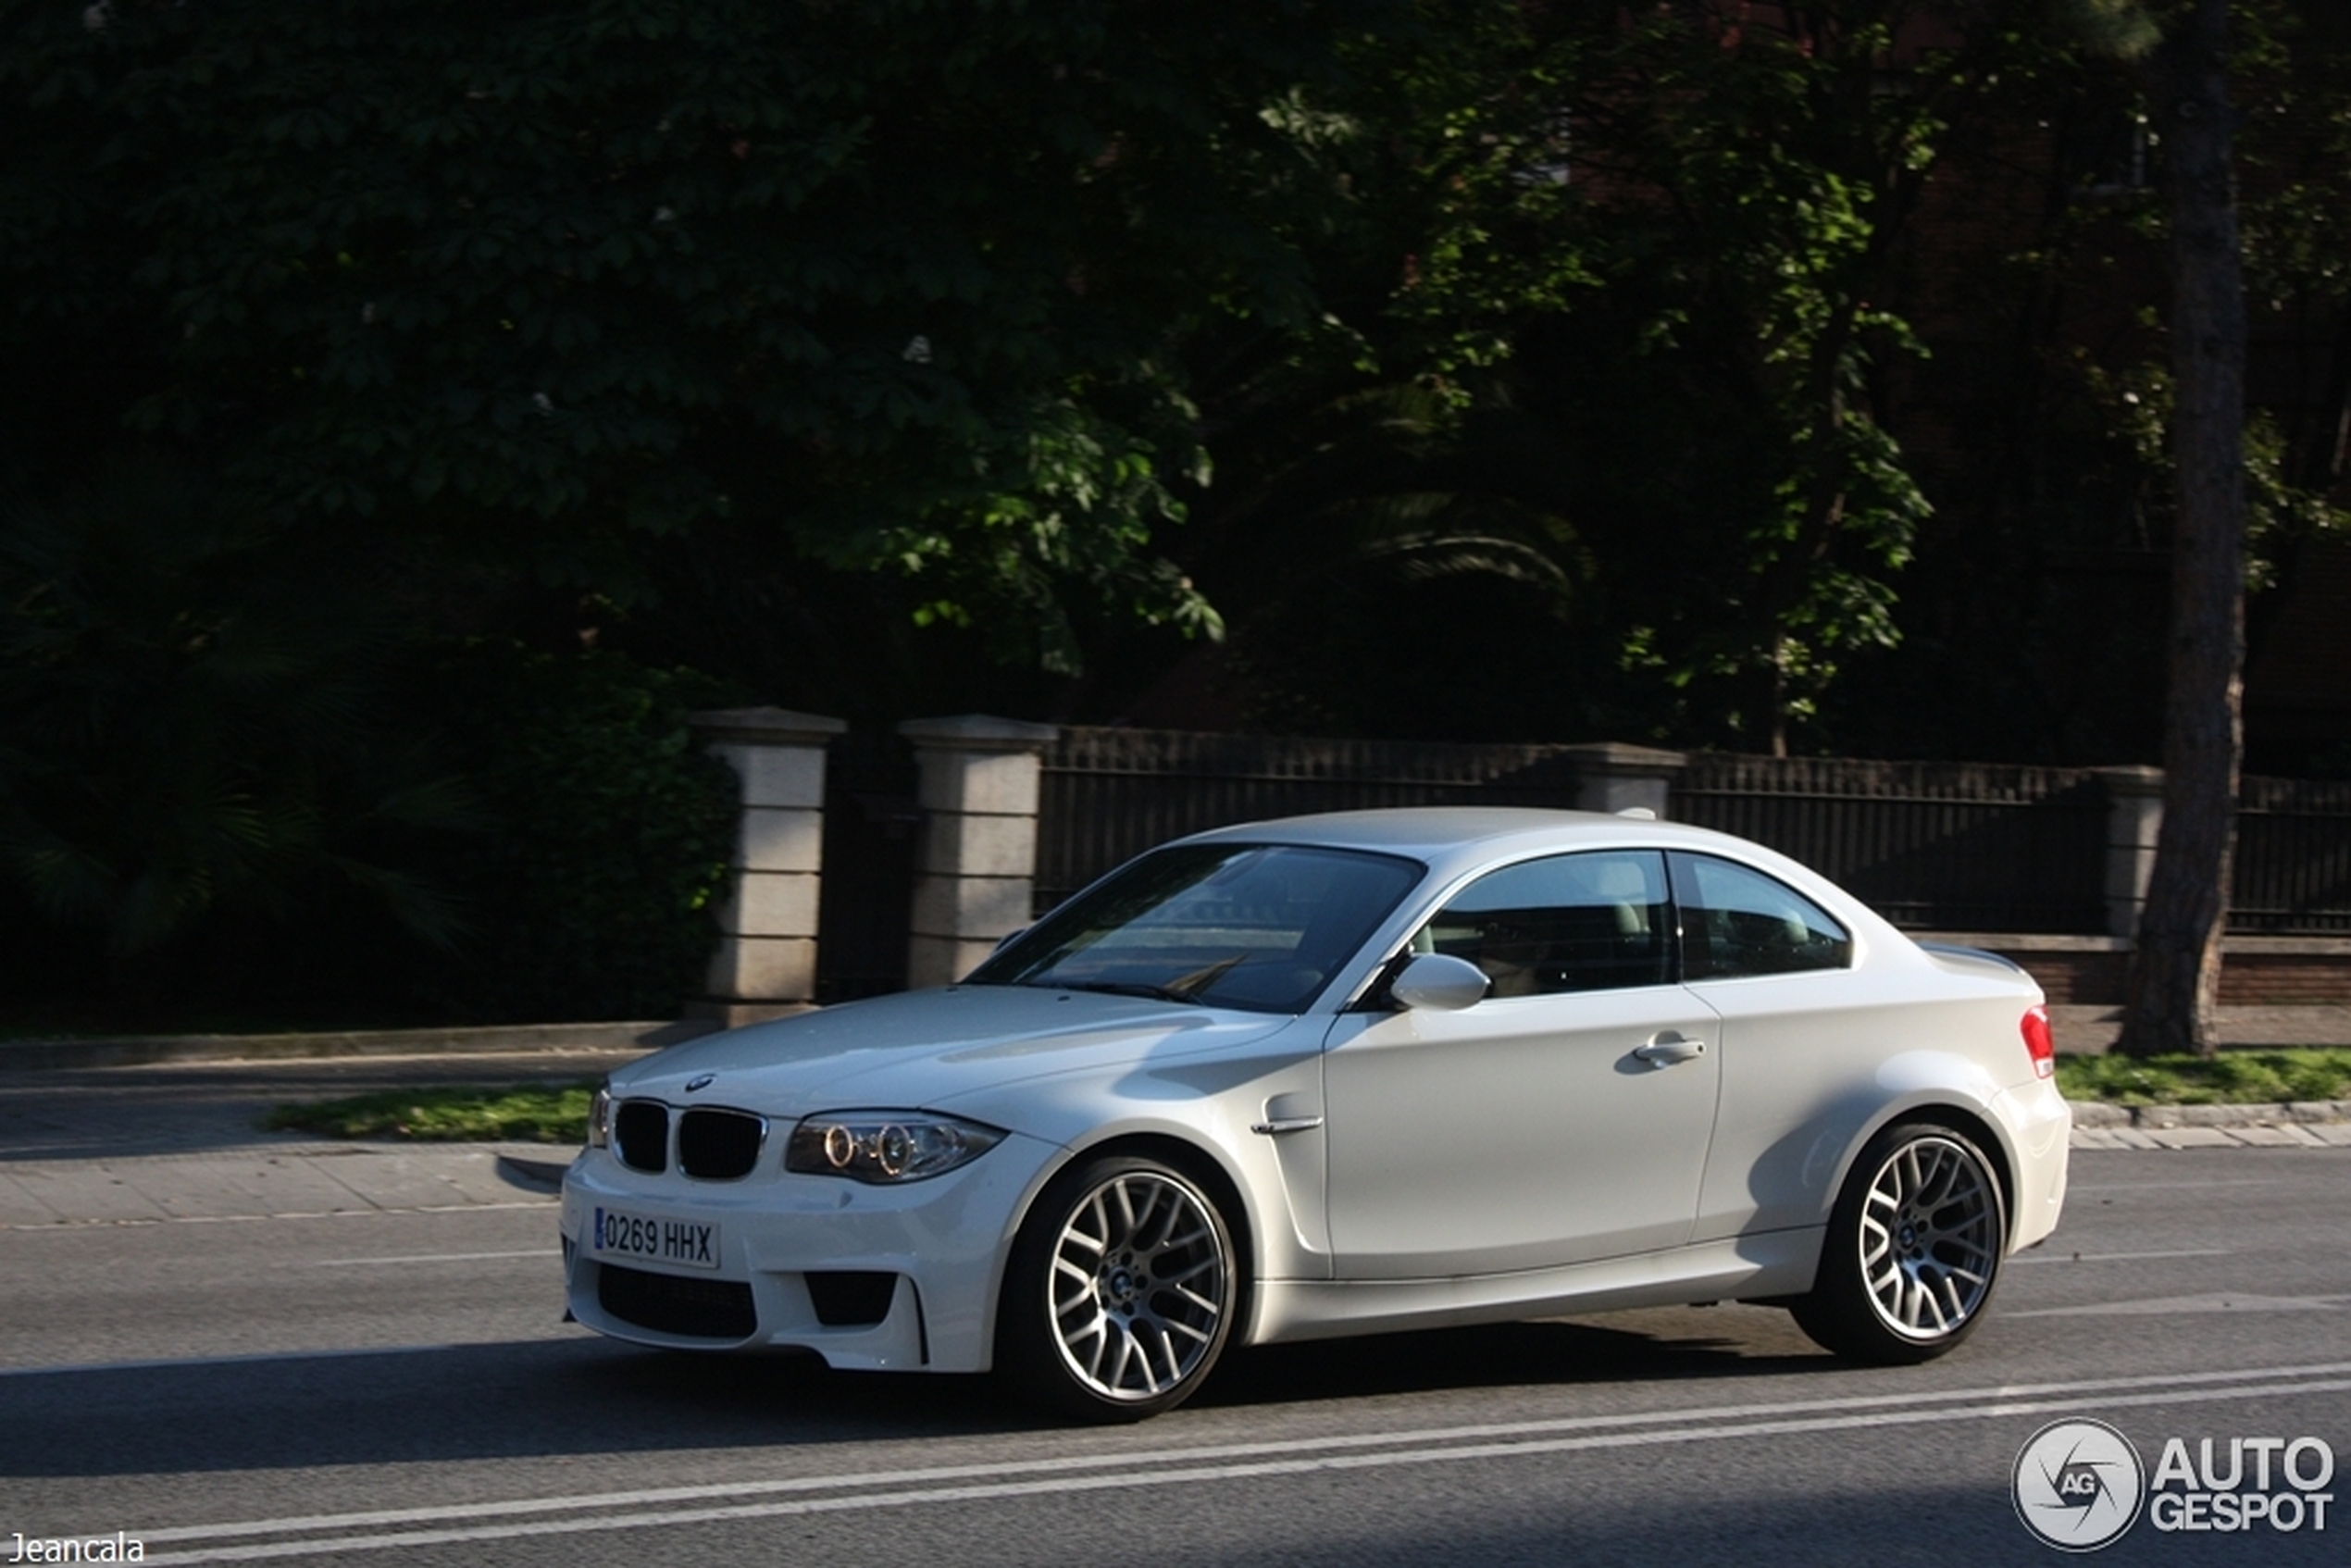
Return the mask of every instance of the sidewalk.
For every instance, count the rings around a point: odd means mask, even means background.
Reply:
[[[452,1145],[321,1145],[313,1143],[196,1154],[31,1162],[0,1161],[0,1230],[59,1225],[279,1218],[552,1203],[573,1150],[541,1144]]]
[[[169,1062],[141,1066],[0,1068],[0,1229],[59,1225],[252,1219],[550,1202],[574,1148],[546,1144],[420,1144],[321,1139],[313,1134],[260,1131],[259,1119],[275,1104],[429,1084],[566,1083],[594,1079],[644,1052],[633,1040],[616,1049],[483,1052],[404,1057],[372,1055],[255,1062]]]

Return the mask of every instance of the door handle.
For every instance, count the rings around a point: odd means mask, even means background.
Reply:
[[[1706,1049],[1705,1041],[1690,1039],[1674,1033],[1666,1033],[1657,1036],[1633,1052],[1635,1056],[1655,1067],[1664,1067],[1690,1061],[1704,1055]]]

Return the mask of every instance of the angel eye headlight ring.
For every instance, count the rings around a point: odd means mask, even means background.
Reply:
[[[884,1111],[835,1113],[808,1117],[796,1126],[786,1143],[785,1168],[792,1173],[840,1176],[872,1185],[889,1185],[930,1178],[953,1170],[986,1152],[1006,1135],[998,1128],[933,1113]]]

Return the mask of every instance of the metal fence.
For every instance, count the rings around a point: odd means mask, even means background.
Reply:
[[[1920,929],[2017,933],[2096,933],[2103,930],[2107,797],[2094,775],[2079,770],[1990,765],[1784,758],[1695,753],[1672,790],[1673,818],[1756,840],[1805,863],[1848,889],[1897,926]]]
[[[2351,933],[2351,782],[2253,778],[2242,780],[2230,929],[2245,934],[2309,935]]]
[[[1043,755],[1036,896],[1039,913],[1121,862],[1171,838],[1239,822],[1325,811],[1428,804],[1574,805],[1576,773],[1564,747],[1507,744],[1479,745],[1278,738],[1174,731],[1068,728]]]
[[[1695,753],[1673,785],[1670,816],[1754,839],[1817,867],[1907,928],[2089,935],[2104,931],[2108,795],[2093,770],[1971,764],[1796,759]],[[1339,740],[1071,728],[1044,754],[1035,907],[1041,912],[1111,867],[1160,841],[1213,827],[1285,815],[1378,806],[1485,803],[1571,807],[1578,797],[1576,760],[1568,747]],[[2284,935],[2351,933],[2351,784],[2248,778],[2244,785],[2232,931]]]

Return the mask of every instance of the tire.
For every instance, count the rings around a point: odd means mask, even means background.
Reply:
[[[1881,1364],[1916,1364],[1945,1354],[1964,1341],[1981,1322],[1994,1294],[2008,1232],[2001,1189],[1993,1167],[1974,1143],[1955,1129],[1923,1121],[1885,1127],[1864,1148],[1832,1213],[1814,1289],[1788,1304],[1799,1327],[1821,1346],[1843,1357]]]
[[[1196,1392],[1211,1373],[1229,1337],[1240,1298],[1240,1273],[1230,1229],[1213,1200],[1191,1178],[1163,1164],[1134,1156],[1108,1156],[1076,1165],[1051,1183],[1033,1207],[1012,1250],[999,1312],[997,1363],[1018,1395],[1058,1413],[1101,1423],[1140,1420],[1173,1408]]]

